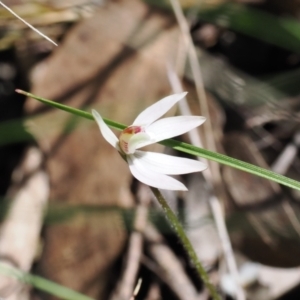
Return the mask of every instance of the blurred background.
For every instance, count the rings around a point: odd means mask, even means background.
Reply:
[[[130,300],[139,277],[143,280],[135,299],[206,300],[210,297],[157,203],[148,189],[133,179],[126,164],[102,137],[95,123],[46,106],[14,92],[17,87],[36,95],[88,111],[95,108],[106,118],[125,124],[131,124],[137,114],[156,101],[181,89],[188,91],[187,102],[192,114],[204,116],[209,120],[191,136],[183,135],[179,140],[191,143],[200,138],[204,148],[226,154],[300,181],[300,163],[298,151],[300,140],[299,122],[300,118],[300,0],[173,0],[183,9],[194,46],[187,45],[188,33],[182,33],[169,0],[76,0],[70,1],[44,0],[38,1],[6,0],[5,4],[32,25],[58,43],[57,47],[33,31],[0,5],[0,271],[4,264],[52,281],[95,299]],[[238,287],[227,265],[228,258],[216,224],[213,205],[213,198],[222,208],[239,272],[239,279],[247,300],[300,299],[300,192],[225,166],[209,164],[209,171],[179,177],[190,190],[184,193],[164,191],[164,195],[182,223],[200,259],[223,299],[244,299],[236,294]],[[35,281],[26,282],[0,275],[0,297],[7,300],[18,299],[38,300],[59,298],[41,290]],[[156,144],[151,150],[178,155],[184,155]],[[189,59],[189,49],[195,49],[196,57]],[[203,84],[205,97],[199,97],[199,87]],[[194,68],[201,72],[202,80],[194,76]],[[184,113],[180,107],[171,114]],[[65,299],[82,299],[68,295]]]

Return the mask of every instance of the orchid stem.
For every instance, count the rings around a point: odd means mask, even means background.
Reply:
[[[191,243],[185,233],[183,227],[163,196],[157,188],[150,187],[152,191],[162,208],[167,218],[175,232],[177,236],[181,242],[190,260],[193,264],[199,276],[202,280],[214,300],[219,300],[221,299],[212,283],[211,283],[207,274],[204,268],[199,260],[193,247]]]

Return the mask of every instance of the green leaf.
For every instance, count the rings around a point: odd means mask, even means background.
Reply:
[[[73,114],[90,120],[94,120],[92,114],[85,111],[80,110],[66,105],[40,97],[34,95],[30,93],[17,89],[16,92],[35,99],[43,103],[62,110]],[[122,124],[106,119],[104,119],[105,123],[109,126],[113,128],[118,130],[122,130],[126,128],[126,126]]]
[[[289,17],[281,17],[250,7],[247,5],[235,3],[223,3],[219,5],[201,5],[200,1],[185,1],[181,1],[181,5],[186,12],[196,14],[200,20],[215,24],[221,27],[229,29],[255,38],[263,41],[291,51],[293,52],[300,53],[300,24],[297,19]],[[170,3],[166,0],[143,0],[150,5],[158,7],[161,9],[171,11]]]
[[[235,168],[258,176],[268,179],[281,184],[295,189],[300,190],[300,182],[279,174],[263,168],[254,165],[231,157],[218,153],[217,153],[185,143],[170,139],[160,143],[169,147],[182,152],[201,157]]]
[[[0,273],[17,279],[20,281],[33,286],[38,289],[65,300],[93,300],[93,299],[68,288],[60,285],[52,281],[46,279],[39,276],[29,274],[22,271],[18,269],[10,267],[1,263],[0,266]]]
[[[185,143],[171,139],[163,141],[159,143],[169,147],[182,152],[201,157],[238,169],[273,181],[291,188],[295,189],[300,190],[300,182],[287,177],[268,170],[245,162],[222,154],[214,152]],[[91,114],[87,112],[74,108],[49,100],[45,99],[23,91],[17,90],[17,92],[21,93],[27,96],[35,99],[56,108],[66,111],[75,115],[83,117],[90,120],[94,120]],[[107,125],[114,128],[118,130],[122,130],[127,127],[122,124],[114,122],[108,119],[104,119]]]
[[[227,3],[228,4],[223,4],[211,9],[198,9],[198,17],[208,22],[214,23],[220,26],[254,37],[263,41],[300,54],[300,24],[296,19],[284,17],[279,17],[241,4]]]
[[[15,120],[4,121],[0,123],[1,132],[0,137],[0,146],[1,146],[13,143],[22,142],[26,142],[33,141],[34,139],[31,134],[26,131],[26,128],[23,127],[24,120],[22,119],[13,119]]]

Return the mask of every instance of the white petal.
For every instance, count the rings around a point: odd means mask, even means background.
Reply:
[[[206,120],[205,117],[197,116],[176,116],[178,117],[173,117],[161,119],[146,127],[145,130],[150,136],[154,137],[156,143],[157,142],[170,138],[180,135],[189,131],[193,129],[202,124]]]
[[[103,120],[99,113],[95,110],[93,108],[92,112],[93,116],[97,123],[102,134],[106,141],[119,151],[120,151],[119,145],[119,141],[115,134],[113,132],[106,124]]]
[[[164,174],[157,173],[147,168],[148,167],[142,163],[144,162],[137,158],[133,155],[128,155],[127,158],[130,170],[133,176],[138,180],[147,185],[158,188],[162,189],[173,190],[181,190],[186,191],[187,189],[182,183],[175,179],[171,177]]]
[[[186,96],[187,92],[182,92],[184,93],[174,94],[164,98],[147,108],[139,114],[135,120],[134,121],[132,125],[146,125],[150,124],[165,114],[172,107],[180,100],[184,98]]]
[[[184,174],[203,171],[208,167],[205,163],[195,160],[168,155],[160,153],[140,151],[136,149],[134,156],[142,162],[143,166],[152,171],[158,173],[171,175]]]

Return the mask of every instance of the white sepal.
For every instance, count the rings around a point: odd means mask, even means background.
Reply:
[[[144,167],[154,172],[162,174],[174,175],[191,173],[195,172],[199,172],[205,170],[208,166],[204,163],[199,161],[186,158],[183,158],[160,153],[140,151],[141,150],[136,150],[134,156],[142,163]]]
[[[120,151],[119,142],[118,138],[116,136],[113,132],[106,124],[99,113],[95,110],[93,108],[92,113],[92,114],[97,123],[102,134],[106,141],[119,151]]]
[[[183,93],[176,94],[168,96],[155,103],[140,113],[134,121],[132,125],[147,125],[152,123],[165,114],[172,107],[180,100],[186,96],[187,92],[183,92]]]
[[[153,123],[145,128],[146,132],[147,133],[155,138],[155,142],[158,142],[170,138],[181,135],[193,129],[202,124],[206,120],[205,117],[197,116],[175,116],[177,117],[164,118],[157,121]]]
[[[175,179],[167,175],[154,172],[152,170],[148,169],[146,165],[144,165],[142,161],[132,155],[127,155],[127,161],[129,165],[130,170],[133,176],[138,180],[147,185],[157,188],[161,189],[174,190],[178,190],[187,191],[187,189],[182,183]]]

